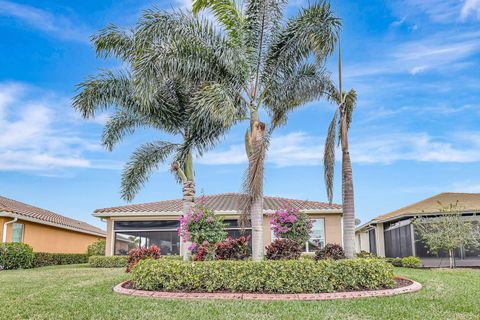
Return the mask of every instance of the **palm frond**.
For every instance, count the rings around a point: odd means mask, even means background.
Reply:
[[[332,203],[333,199],[333,190],[335,159],[336,138],[337,134],[338,110],[337,109],[330,123],[325,143],[324,152],[324,160],[323,158],[324,166],[324,178],[327,195],[329,202]]]
[[[243,205],[242,212],[240,219],[241,227],[245,226],[251,211],[252,205],[255,201],[263,196],[264,169],[266,153],[270,143],[270,135],[265,130],[265,123],[258,122],[254,125],[258,126],[252,132],[252,152],[249,158],[249,165],[244,177],[243,186],[243,191],[246,195]]]
[[[134,54],[134,41],[133,32],[129,30],[125,30],[113,24],[111,24],[106,27],[102,29],[96,34],[91,37],[91,39],[94,45],[96,50],[97,56],[105,58],[111,56],[122,59],[128,62],[132,57],[133,52]]]
[[[229,34],[229,40],[235,45],[239,46],[241,43],[241,35],[243,24],[244,17],[241,11],[237,6],[235,0],[194,0],[192,4],[192,13],[197,14],[203,10],[208,9],[212,12],[215,17],[225,28]]]
[[[280,81],[270,81],[263,94],[263,99],[265,106],[268,110],[271,117],[272,125],[275,128],[286,123],[288,113],[300,106],[312,101],[317,100],[325,96],[330,83],[329,75],[323,68],[319,68],[315,65],[306,63],[297,68],[296,72],[291,75],[287,78]]]
[[[315,56],[317,63],[321,65],[324,61],[333,51],[337,40],[340,27],[340,20],[334,16],[330,4],[325,1],[317,1],[306,8],[302,8],[298,14],[293,18],[289,19],[286,26],[278,30],[268,51],[266,58],[266,66],[263,76],[265,83],[271,78],[293,73],[298,66],[311,56]]]
[[[139,147],[134,153],[126,165],[122,174],[121,193],[122,198],[128,201],[131,201],[140,189],[148,180],[151,173],[154,169],[158,169],[159,165],[167,160],[174,152],[178,146],[177,144],[159,141],[160,142],[146,143]]]
[[[74,109],[80,112],[84,118],[89,118],[94,117],[95,113],[99,111],[104,110],[112,106],[118,106],[125,109],[136,107],[136,102],[133,97],[132,87],[129,74],[124,72],[119,72],[115,73],[109,70],[101,72],[99,75],[89,77],[84,81],[77,85],[77,90],[81,90],[78,94],[74,96],[72,103]]]
[[[113,150],[114,146],[126,136],[133,133],[135,129],[139,127],[148,125],[144,119],[134,114],[133,112],[124,110],[119,110],[113,115],[105,125],[102,135],[102,143],[109,151]]]

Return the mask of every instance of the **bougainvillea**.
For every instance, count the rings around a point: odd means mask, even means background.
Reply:
[[[226,236],[225,228],[226,226],[222,217],[215,215],[213,211],[202,206],[195,206],[190,213],[180,218],[180,226],[177,231],[184,242],[189,241],[193,243],[187,248],[191,251],[195,249],[199,249],[200,245],[205,243],[214,244],[223,241]]]
[[[307,214],[303,213],[298,210],[294,208],[288,208],[286,209],[278,209],[275,213],[271,215],[271,221],[270,223],[275,236],[278,238],[290,239],[300,244],[305,243],[309,238],[312,227],[312,221],[308,218]]]

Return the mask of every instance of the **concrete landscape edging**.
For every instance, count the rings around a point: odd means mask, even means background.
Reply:
[[[152,291],[129,289],[124,287],[129,281],[122,282],[114,287],[113,291],[120,294],[134,296],[160,298],[164,299],[203,300],[209,299],[214,300],[247,300],[270,301],[295,300],[308,301],[334,300],[339,299],[349,299],[373,297],[383,297],[415,292],[422,289],[422,285],[415,281],[400,277],[395,278],[412,282],[409,285],[391,289],[341,292],[323,293],[310,293],[288,294],[254,293],[239,293],[217,292],[210,293],[206,292],[172,292]]]

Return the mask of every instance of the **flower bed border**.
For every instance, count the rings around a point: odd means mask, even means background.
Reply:
[[[133,296],[148,297],[167,299],[198,300],[248,300],[271,301],[291,300],[314,301],[325,300],[348,299],[391,296],[408,293],[412,293],[422,289],[422,285],[414,280],[401,277],[395,277],[395,279],[410,281],[411,283],[406,286],[390,289],[358,291],[323,293],[287,294],[255,293],[241,293],[215,292],[211,293],[205,292],[173,292],[151,291],[123,288],[129,281],[122,282],[114,287],[113,291],[120,294]]]

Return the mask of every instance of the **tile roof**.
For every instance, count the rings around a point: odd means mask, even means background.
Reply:
[[[458,202],[458,208],[464,212],[480,212],[480,193],[461,193],[445,192],[433,196],[423,200],[379,216],[374,219],[356,229],[361,229],[366,226],[375,223],[387,221],[407,215],[425,214],[438,213],[441,208]]]
[[[24,219],[42,224],[42,223],[51,225],[62,228],[73,230],[79,232],[105,236],[106,232],[103,230],[81,221],[75,220],[55,213],[50,211],[29,205],[24,203],[0,196],[0,213],[5,212],[17,215],[19,219],[25,218]]]
[[[182,200],[179,199],[155,202],[129,205],[99,209],[95,210],[94,215],[101,216],[105,216],[105,213],[115,215],[115,213],[136,213],[140,212],[151,213],[180,213],[182,210]],[[324,202],[297,200],[284,198],[264,196],[264,211],[270,211],[289,206],[302,210],[323,211],[333,210],[338,211],[342,209],[341,205],[335,204],[329,204]],[[196,203],[202,203],[207,207],[216,211],[237,211],[241,210],[241,205],[244,195],[239,193],[223,193],[225,194],[210,195],[196,198]]]

